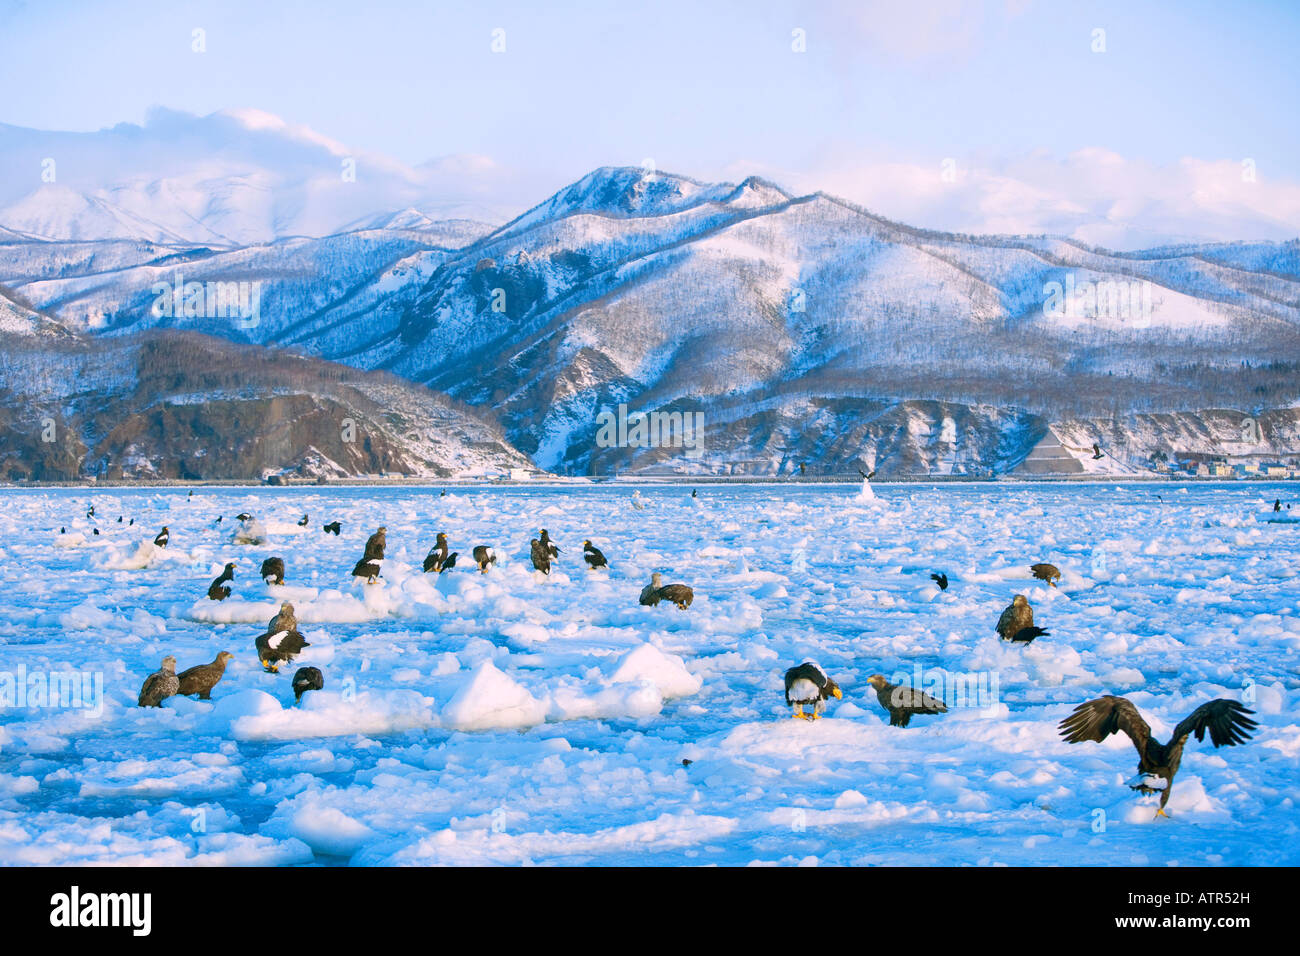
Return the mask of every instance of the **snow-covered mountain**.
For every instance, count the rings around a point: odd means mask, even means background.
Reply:
[[[452,157],[411,167],[383,156],[352,150],[311,130],[257,110],[230,110],[203,116],[155,108],[142,126],[126,123],[92,133],[44,131],[0,124],[0,226],[32,236],[73,241],[120,239],[233,247],[293,236],[324,236],[355,227],[359,223],[407,216],[407,230],[451,219],[500,221],[519,208],[498,198],[502,184],[492,163],[475,162],[473,178],[464,174],[465,157]]]
[[[1053,237],[967,236],[915,230],[823,193],[795,196],[758,177],[721,185],[639,168],[599,168],[499,228],[433,221],[417,209],[358,217],[340,234],[225,247],[157,240],[66,242],[0,239],[0,283],[73,329],[119,338],[157,327],[190,329],[243,342],[289,348],[363,369],[382,369],[452,396],[502,424],[509,441],[547,469],[586,472],[655,465],[678,452],[601,445],[597,416],[620,406],[702,414],[711,454],[680,464],[691,471],[789,471],[800,460],[834,472],[873,462],[888,471],[934,471],[961,459],[973,470],[1004,471],[1025,455],[1052,420],[1115,421],[1137,413],[1234,409],[1255,414],[1294,406],[1300,398],[1300,241],[1188,246],[1118,254]],[[239,282],[257,287],[259,314],[253,323],[182,306],[178,285]],[[931,452],[915,435],[943,435]]]

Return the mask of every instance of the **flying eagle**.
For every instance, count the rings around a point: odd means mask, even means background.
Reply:
[[[176,660],[174,656],[168,655],[162,660],[160,669],[146,677],[138,697],[138,706],[159,707],[166,698],[176,695],[179,689],[179,683],[175,670]]]
[[[207,593],[209,599],[218,601],[222,601],[229,597],[233,590],[227,582],[233,581],[236,564],[231,562],[226,564],[221,574],[211,583]]]
[[[310,646],[298,630],[297,622],[292,604],[284,602],[276,616],[271,620],[265,633],[256,638],[255,643],[259,658],[259,662],[269,672],[278,674],[278,664],[283,661],[292,661],[303,648]]]
[[[160,548],[166,548],[169,540],[169,530],[167,526],[163,526],[159,533],[153,541],[154,545]]]
[[[663,600],[669,601],[684,610],[690,606],[693,600],[693,589],[687,585],[681,584],[662,585],[662,574],[654,571],[651,583],[642,590],[639,600],[640,605],[651,606],[656,606]]]
[[[199,699],[208,701],[212,689],[223,677],[227,662],[235,656],[228,651],[221,651],[212,663],[195,666],[184,671],[177,675],[179,685],[177,694],[187,696],[197,694]]]
[[[938,586],[942,592],[947,590],[949,584],[949,581],[946,573],[941,572],[939,573],[932,573],[930,577]]]
[[[323,531],[328,534],[339,535],[341,531],[341,524],[336,520],[327,524],[323,525]]]
[[[1105,696],[1080,705],[1059,724],[1060,735],[1069,743],[1088,741],[1100,742],[1120,730],[1132,740],[1139,754],[1139,775],[1128,783],[1131,788],[1147,794],[1163,790],[1156,816],[1167,816],[1165,809],[1188,737],[1194,733],[1199,743],[1208,731],[1214,747],[1243,744],[1259,724],[1248,717],[1254,713],[1236,701],[1220,698],[1201,705],[1175,727],[1170,743],[1162,744],[1152,738],[1150,727],[1128,699],[1116,696]]]
[[[601,568],[608,568],[607,559],[601,550],[594,546],[590,540],[583,541],[583,557],[591,570],[595,570]]]
[[[293,676],[292,685],[295,695],[295,701],[300,702],[302,695],[309,690],[321,690],[325,686],[322,672],[316,667],[307,666],[299,669]]]
[[[1052,587],[1056,587],[1056,581],[1060,579],[1061,575],[1059,568],[1052,564],[1048,563],[1037,563],[1030,566],[1030,569],[1034,578],[1045,581]]]
[[[792,717],[810,720],[819,719],[829,697],[842,698],[842,693],[838,685],[813,661],[806,661],[801,664],[786,671],[784,678],[786,704],[795,708]],[[813,711],[809,714],[805,714],[803,709],[805,705],[811,705]]]
[[[260,569],[260,574],[266,584],[280,585],[284,584],[285,567],[282,559],[278,557],[270,557],[263,562]]]
[[[875,688],[879,703],[890,714],[890,726],[907,727],[914,714],[931,714],[947,712],[947,705],[913,687],[890,684],[883,675],[875,674],[868,678],[867,683]]]
[[[473,557],[481,573],[486,573],[488,569],[489,565],[497,563],[497,555],[492,547],[484,545],[478,545],[473,548]]]

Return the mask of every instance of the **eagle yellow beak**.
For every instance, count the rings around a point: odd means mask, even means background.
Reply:
[[[841,690],[837,687],[833,692],[834,697],[837,699],[842,699],[842,694]]]

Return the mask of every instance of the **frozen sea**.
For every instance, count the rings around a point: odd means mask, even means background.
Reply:
[[[583,486],[397,487],[147,489],[30,489],[0,491],[0,693],[11,694],[0,714],[0,863],[315,864],[1094,864],[1099,865],[1294,864],[1300,861],[1300,577],[1300,523],[1267,523],[1275,497],[1300,507],[1295,483],[878,485],[865,496],[857,486],[768,484],[687,487],[620,484]],[[1127,789],[1138,759],[1127,737],[1068,747],[1055,726],[1077,703],[1108,692],[1132,698],[1161,739],[1196,706],[1219,695],[1245,701],[1262,725],[1250,744],[1217,750],[1190,740],[1165,820],[1154,820],[1154,800]],[[211,661],[220,649],[236,655],[210,702],[174,697],[157,710],[134,706],[142,681],[170,652],[183,668]],[[905,675],[951,698],[950,712],[891,729],[866,677]],[[820,722],[791,720],[781,692],[784,669],[812,657],[844,688]],[[283,599],[293,601],[310,648],[277,675],[260,671],[253,644]],[[1027,594],[1049,636],[1025,647],[1000,643],[993,624],[1015,593]],[[691,609],[639,607],[637,597],[653,570],[696,588]],[[388,551],[379,583],[366,586],[348,576],[370,532],[386,524]],[[563,551],[549,578],[532,571],[527,543],[543,525]],[[460,563],[441,577],[420,572],[436,531],[446,531]],[[290,675],[307,663],[323,670],[327,686],[294,706]],[[263,546],[233,544],[234,514],[252,512],[269,533]],[[85,675],[83,706],[41,695],[60,674]],[[207,601],[206,588],[228,560],[238,565],[231,599]],[[261,583],[257,569],[272,554],[288,566],[283,589]],[[587,537],[609,556],[609,572],[587,572],[580,556]],[[1063,569],[1059,590],[1030,579],[1028,565],[1042,560]],[[474,544],[494,545],[500,564],[480,576],[468,555]],[[164,523],[171,531],[165,552],[150,543]],[[941,593],[928,576],[946,571],[952,585]]]

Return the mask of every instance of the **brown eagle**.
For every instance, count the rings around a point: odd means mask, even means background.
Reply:
[[[1002,612],[996,627],[996,631],[1002,639],[1017,642],[1031,642],[1036,637],[1048,633],[1043,629],[1035,627],[1032,608],[1023,594],[1018,594],[1013,598],[1013,603]]]
[[[212,689],[223,677],[227,662],[235,656],[228,651],[221,651],[212,663],[195,666],[182,672],[178,676],[179,687],[177,693],[186,696],[197,694],[199,699],[208,701]]]
[[[693,589],[687,585],[679,584],[662,585],[662,574],[654,571],[651,583],[644,588],[640,594],[639,603],[646,606],[656,606],[663,600],[669,601],[684,610],[690,606],[693,600]]]
[[[1163,791],[1156,816],[1167,816],[1165,809],[1188,737],[1194,733],[1199,743],[1208,731],[1214,747],[1243,744],[1259,724],[1249,718],[1254,712],[1235,701],[1221,698],[1202,704],[1176,726],[1169,743],[1162,744],[1152,738],[1150,727],[1128,699],[1116,696],[1105,696],[1080,705],[1059,724],[1060,735],[1069,743],[1089,741],[1101,742],[1114,733],[1122,731],[1132,740],[1140,758],[1138,776],[1129,782],[1130,787],[1145,794]]]
[[[943,702],[912,687],[890,684],[883,675],[877,674],[869,677],[867,683],[876,689],[877,698],[882,707],[890,714],[890,726],[907,727],[914,714],[925,714],[946,713],[948,708]]]
[[[179,683],[175,670],[176,660],[174,656],[168,655],[162,660],[160,669],[147,677],[138,696],[138,706],[159,707],[162,701],[178,693]]]
[[[1056,581],[1060,579],[1061,575],[1059,568],[1052,564],[1048,563],[1037,563],[1030,566],[1031,572],[1034,578],[1045,581],[1052,587],[1056,587]]]

